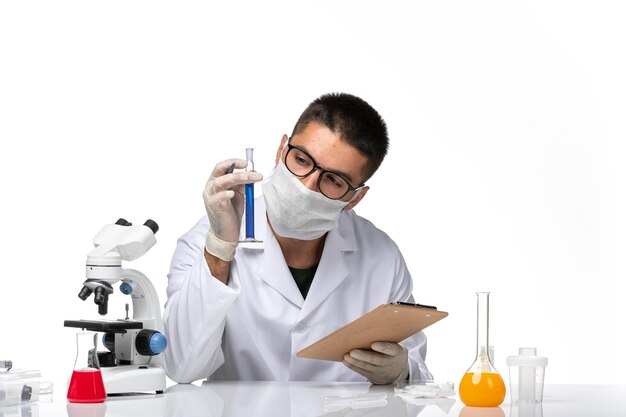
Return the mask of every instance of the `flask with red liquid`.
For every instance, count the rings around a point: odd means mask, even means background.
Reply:
[[[97,333],[93,332],[80,332],[76,334],[77,348],[77,354],[72,375],[68,389],[67,398],[69,402],[78,403],[100,403],[105,401],[107,395],[105,389],[97,355]]]

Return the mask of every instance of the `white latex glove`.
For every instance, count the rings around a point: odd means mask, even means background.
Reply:
[[[367,378],[374,384],[389,384],[408,377],[408,352],[406,348],[396,343],[388,342],[374,342],[371,346],[372,350],[354,349],[344,356],[344,365]]]
[[[241,169],[247,167],[247,161],[242,159],[231,159],[220,162],[216,165],[204,189],[203,197],[210,225],[206,241],[206,250],[213,255],[225,261],[231,261],[234,257],[238,243],[242,218],[244,210],[245,194],[245,184],[262,180],[262,175],[256,172],[247,172],[227,173],[228,168],[234,163],[236,168]]]

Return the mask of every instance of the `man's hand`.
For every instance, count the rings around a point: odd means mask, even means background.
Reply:
[[[355,349],[344,356],[344,365],[367,378],[374,384],[389,384],[408,376],[408,353],[407,349],[397,343],[387,342],[373,342],[370,350]]]
[[[244,168],[248,165],[246,160],[238,159],[231,159],[218,163],[215,167],[211,176],[207,182],[203,193],[203,197],[210,225],[206,243],[207,252],[224,261],[230,261],[234,258],[235,250],[237,246],[244,209],[244,184],[261,181],[262,175],[256,172],[229,172],[229,168]]]

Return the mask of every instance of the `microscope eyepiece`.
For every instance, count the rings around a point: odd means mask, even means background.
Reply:
[[[158,224],[153,220],[149,219],[145,221],[144,226],[146,226],[150,228],[152,230],[153,234],[156,234],[158,232],[159,228]]]
[[[88,286],[83,286],[81,290],[78,295],[79,298],[84,301],[92,294],[92,290],[87,287]]]
[[[116,222],[115,224],[117,225],[128,226],[132,226],[132,223],[128,222],[127,220],[123,218],[119,218]]]

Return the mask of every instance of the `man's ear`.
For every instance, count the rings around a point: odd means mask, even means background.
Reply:
[[[283,136],[280,144],[277,151],[275,160],[275,164],[278,165],[279,160],[281,159],[283,148],[285,147],[286,143],[289,139],[289,138],[285,133]]]
[[[364,197],[367,193],[369,189],[369,186],[365,186],[365,187],[361,189],[357,197],[347,205],[343,208],[343,211],[348,211],[354,208]]]

